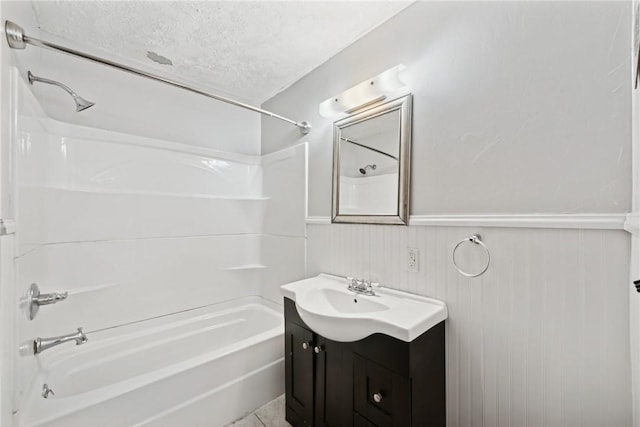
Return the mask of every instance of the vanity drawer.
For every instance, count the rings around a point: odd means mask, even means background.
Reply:
[[[411,425],[411,402],[410,379],[402,376],[371,361],[354,353],[353,364],[354,394],[354,410],[372,424],[360,423],[355,425],[383,427],[406,427]],[[358,420],[358,416],[353,419]]]

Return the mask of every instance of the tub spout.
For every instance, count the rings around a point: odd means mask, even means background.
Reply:
[[[65,335],[55,337],[47,338],[39,338],[39,337],[34,340],[34,354],[38,354],[48,349],[69,341],[75,341],[77,346],[86,343],[88,340],[87,336],[83,333],[82,328],[78,328],[77,332]]]

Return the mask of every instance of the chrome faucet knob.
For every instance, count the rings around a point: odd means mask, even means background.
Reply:
[[[40,306],[45,305],[54,304],[64,300],[68,297],[68,292],[58,293],[53,293],[41,294],[38,284],[34,283],[29,286],[25,300],[28,310],[28,316],[30,320],[34,319],[38,311]]]
[[[80,345],[85,343],[88,341],[88,337],[84,334],[82,326],[76,329],[78,330],[79,337],[76,341],[76,345]]]
[[[54,304],[60,301],[65,300],[68,296],[68,291],[63,293],[58,293],[40,294],[37,298],[37,305],[43,305]]]

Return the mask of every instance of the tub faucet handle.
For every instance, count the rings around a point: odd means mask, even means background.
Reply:
[[[54,304],[64,300],[68,297],[68,292],[58,293],[52,293],[42,294],[37,284],[32,282],[27,293],[26,300],[28,311],[28,316],[30,320],[34,319],[38,311],[40,306],[45,305]]]
[[[40,294],[36,299],[38,305],[43,305],[54,304],[61,301],[65,300],[68,296],[68,291],[63,293],[56,293]]]
[[[84,334],[83,329],[84,328],[80,327],[78,329],[77,327],[78,335],[78,336],[76,340],[76,345],[80,345],[85,343],[88,341],[88,337]]]

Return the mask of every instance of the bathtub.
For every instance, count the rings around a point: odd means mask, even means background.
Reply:
[[[89,342],[81,346],[66,344],[38,355],[41,368],[24,406],[18,414],[18,426],[73,427],[165,426],[180,427],[203,426],[222,426],[248,413],[284,392],[283,323],[282,307],[258,297],[250,297],[200,308],[88,334]],[[47,384],[55,393],[46,399],[42,397],[42,384]]]

